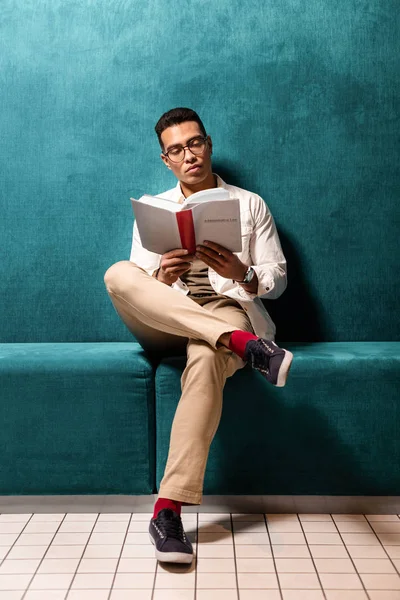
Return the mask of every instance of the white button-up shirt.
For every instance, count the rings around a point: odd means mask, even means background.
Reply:
[[[258,289],[256,294],[246,292],[240,284],[219,275],[209,266],[208,274],[211,285],[216,293],[235,299],[247,313],[256,335],[271,340],[275,339],[276,327],[260,298],[276,299],[283,293],[287,285],[286,262],[281,246],[274,220],[266,204],[261,197],[256,194],[235,186],[227,184],[216,174],[218,186],[228,190],[231,198],[238,198],[240,202],[241,230],[242,238],[242,251],[236,254],[241,261],[248,266],[252,266],[258,277]],[[160,267],[161,255],[149,251],[143,248],[135,220],[133,228],[133,236],[130,260],[142,268],[151,275]],[[178,202],[185,202],[179,182],[175,187],[157,196]],[[171,286],[179,293],[188,294],[189,290],[186,284],[179,279]]]

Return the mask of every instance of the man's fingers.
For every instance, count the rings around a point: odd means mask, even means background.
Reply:
[[[219,257],[215,255],[212,257],[204,253],[199,252],[197,255],[206,265],[212,267],[214,270],[220,268],[224,266],[222,261],[220,262],[217,260]]]
[[[215,252],[219,255],[221,255],[226,258],[227,258],[232,254],[230,250],[228,250],[224,247],[214,242],[211,242],[207,240],[203,242],[203,245]]]
[[[171,262],[167,264],[162,266],[163,271],[167,273],[172,273],[176,274],[179,270],[180,271],[184,272],[188,270],[192,267],[192,262],[183,262],[180,260],[177,262]]]
[[[213,259],[216,260],[226,261],[230,259],[230,255],[220,253],[213,249],[205,246],[198,246],[196,252],[196,256],[199,256],[199,252],[200,253]]]
[[[190,255],[186,249],[176,249],[169,252],[168,252],[163,255],[163,259],[170,259],[178,257],[186,257],[186,259],[188,259]]]
[[[214,261],[212,262],[218,265],[221,266],[224,264],[225,258],[224,256],[218,254],[214,251],[207,251],[204,247],[204,250],[199,250],[196,252],[196,256],[208,264],[209,264],[209,261]]]
[[[180,266],[184,267],[183,266],[189,265],[193,262],[193,257],[186,256],[183,260],[183,258],[173,258],[165,260],[162,260],[161,265],[164,270],[166,270],[171,267]]]
[[[183,266],[177,267],[171,267],[171,268],[166,270],[166,273],[175,275],[179,275],[178,276],[184,273],[189,270],[190,270],[191,266],[191,265],[189,262],[186,267],[181,267]]]

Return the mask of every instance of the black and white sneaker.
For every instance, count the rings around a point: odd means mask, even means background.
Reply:
[[[252,367],[260,372],[269,382],[277,387],[284,387],[293,359],[293,354],[289,351],[279,347],[275,342],[260,338],[256,340],[251,340],[247,342],[245,349],[244,361],[248,362]]]
[[[181,518],[176,512],[169,508],[164,508],[158,514],[156,518],[152,518],[150,522],[149,529],[150,540],[155,546],[155,555],[157,559],[162,562],[185,563],[191,563],[193,558],[193,550],[191,542],[187,537],[184,530]]]

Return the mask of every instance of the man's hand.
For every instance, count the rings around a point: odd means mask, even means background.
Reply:
[[[157,274],[157,279],[163,283],[171,285],[177,281],[180,276],[191,268],[194,257],[188,253],[188,250],[180,249],[176,249],[162,255],[161,259],[160,268]]]
[[[196,246],[196,257],[200,259],[204,262],[221,276],[227,279],[242,281],[246,273],[248,266],[242,263],[236,255],[222,246],[213,242],[205,241],[203,245]]]

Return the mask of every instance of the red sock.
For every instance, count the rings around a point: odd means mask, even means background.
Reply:
[[[245,349],[246,345],[249,340],[255,340],[259,338],[253,334],[249,332],[240,330],[237,330],[232,333],[230,338],[229,347],[231,350],[242,358],[244,357]]]
[[[153,518],[156,518],[161,509],[168,508],[169,508],[176,512],[180,517],[181,511],[181,502],[172,500],[171,499],[159,498],[156,502],[154,508]]]

